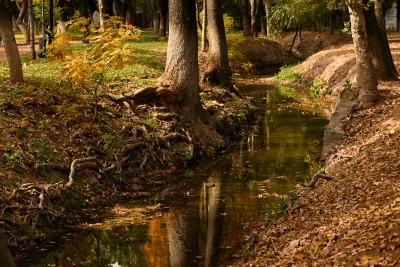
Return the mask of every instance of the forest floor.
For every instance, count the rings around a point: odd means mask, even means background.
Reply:
[[[288,200],[288,209],[279,211],[283,215],[271,223],[271,214],[266,216],[266,221],[257,224],[253,235],[247,243],[243,252],[244,260],[237,262],[234,266],[400,266],[400,112],[400,82],[379,82],[380,99],[375,107],[357,112],[348,117],[346,125],[346,135],[343,143],[330,154],[323,167],[332,180],[319,179],[315,188],[303,187]],[[315,54],[295,68],[303,78],[321,79],[327,92],[324,100],[333,105],[333,95],[337,95],[338,89],[332,91],[332,87],[341,87],[346,79],[351,80],[354,75],[353,67],[355,62],[352,45],[347,41]],[[398,33],[389,35],[391,48],[397,69],[400,70],[400,46]],[[320,38],[315,33],[313,38]]]

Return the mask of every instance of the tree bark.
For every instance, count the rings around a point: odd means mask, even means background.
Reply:
[[[356,60],[356,67],[357,71],[356,78],[356,84],[358,91],[358,108],[368,108],[373,106],[378,97],[377,84],[377,80],[372,62],[371,53],[368,42],[366,27],[366,22],[363,13],[363,5],[356,0],[346,0],[346,3],[349,9],[351,25],[352,36],[355,48]]]
[[[28,8],[28,0],[23,0],[20,2],[16,2],[20,11],[19,15],[16,21],[17,24],[23,34],[24,35],[26,44],[29,44],[30,42],[30,36],[29,32],[24,23],[24,17],[26,16]]]
[[[221,0],[208,0],[207,8],[209,31],[209,46],[207,68],[203,76],[202,81],[206,81],[212,84],[230,88],[231,84],[231,80],[232,72],[230,66],[229,67],[228,51],[224,26],[223,18],[222,5]]]
[[[100,17],[100,26],[103,27],[104,27],[104,0],[98,0],[98,6]]]
[[[203,23],[202,27],[201,42],[201,49],[202,51],[206,51],[208,42],[207,37],[207,22],[208,18],[207,9],[207,0],[203,0]]]
[[[261,28],[261,32],[263,35],[267,35],[266,22],[266,15],[264,5],[264,0],[260,0],[258,1],[259,3],[258,10],[260,18]]]
[[[254,37],[258,37],[257,19],[258,15],[258,5],[257,0],[250,0],[250,5],[251,29],[251,36]]]
[[[160,14],[160,24],[159,33],[160,37],[165,37],[167,36],[166,31],[167,33],[167,25],[168,7],[168,0],[159,0]]]
[[[21,82],[23,81],[23,74],[21,61],[16,41],[9,18],[10,17],[7,10],[4,6],[0,4],[0,34],[2,38],[5,49],[7,60],[9,65],[10,75],[10,80],[12,83]]]
[[[30,34],[30,42],[31,54],[32,60],[36,60],[35,41],[34,21],[33,6],[32,0],[28,0],[28,12],[29,16]]]
[[[182,121],[190,126],[194,141],[199,146],[206,144],[213,146],[221,146],[223,142],[220,136],[212,129],[213,125],[208,114],[203,109],[200,102],[199,87],[198,48],[198,43],[196,19],[195,0],[169,0],[169,38],[165,71],[160,80],[162,86],[168,87],[168,91],[171,91],[170,99],[178,110]],[[202,148],[196,147],[200,150]]]
[[[5,267],[16,267],[16,266],[12,257],[8,249],[5,241],[4,240],[2,235],[0,233],[0,266]]]
[[[345,133],[346,118],[356,109],[365,109],[373,106],[378,98],[377,81],[372,61],[370,49],[368,43],[365,18],[363,13],[364,5],[357,0],[346,0],[350,15],[351,29],[352,36],[355,49],[356,65],[356,78],[355,85],[347,86],[340,94],[336,106],[329,123],[325,129],[323,140],[322,158],[326,159],[335,148],[343,140]]]
[[[243,36],[251,36],[251,24],[250,22],[248,2],[250,0],[242,0],[242,6],[243,30]]]
[[[366,23],[366,27],[368,39],[368,44],[371,50],[372,61],[378,80],[384,80],[388,81],[393,80],[393,81],[398,80],[398,73],[394,64],[389,45],[385,28],[384,21],[382,6],[382,0],[375,0],[375,5],[370,6],[368,9],[364,9],[364,15]]]
[[[272,30],[270,24],[270,18],[271,14],[270,7],[270,0],[264,0],[265,9],[266,17],[266,34],[269,38],[271,36],[272,32]]]

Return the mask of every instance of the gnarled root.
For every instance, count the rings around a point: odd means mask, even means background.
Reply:
[[[314,174],[310,183],[306,186],[312,189],[314,189],[316,184],[320,178],[327,180],[332,180],[332,177],[326,174],[324,169],[322,169]]]

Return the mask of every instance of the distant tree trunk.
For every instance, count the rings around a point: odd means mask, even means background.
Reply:
[[[30,34],[30,40],[31,54],[32,60],[36,60],[35,42],[35,38],[34,21],[34,17],[32,0],[28,0],[28,12],[29,16]]]
[[[330,34],[334,34],[334,30],[335,18],[335,13],[333,10],[329,16],[329,32]]]
[[[250,0],[241,0],[242,4],[242,9],[243,27],[243,35],[246,36],[251,36],[251,25],[250,21],[249,12],[248,1]]]
[[[267,23],[266,19],[266,15],[264,6],[264,2],[263,0],[259,0],[259,5],[258,10],[260,18],[261,17],[260,21],[261,25],[261,32],[263,35],[267,35],[266,23]]]
[[[159,33],[160,37],[165,37],[167,36],[166,31],[167,33],[167,25],[168,7],[168,0],[159,0],[160,16],[160,26]]]
[[[28,7],[28,0],[23,0],[19,2],[19,1],[16,2],[20,11],[19,15],[16,21],[17,24],[23,34],[24,35],[26,44],[29,44],[30,42],[30,36],[29,32],[24,23],[24,19],[27,13]]]
[[[366,24],[367,33],[368,39],[368,44],[371,51],[372,61],[378,80],[398,80],[398,73],[394,64],[389,45],[384,24],[384,20],[381,0],[375,0],[375,7],[370,5],[369,9],[364,9],[364,13]]]
[[[230,88],[232,86],[231,81],[232,72],[229,65],[228,52],[225,32],[223,18],[222,5],[221,0],[208,0],[207,8],[209,31],[209,46],[207,68],[203,76],[202,81],[204,82],[206,81],[212,84]]]
[[[400,25],[399,21],[400,17],[400,0],[398,0],[396,1],[397,7],[397,12],[396,27],[397,31],[400,31]]]
[[[9,14],[7,13],[7,9],[2,5],[0,3],[0,35],[2,38],[5,50],[10,72],[10,80],[12,83],[21,82],[23,81],[23,74],[21,61],[14,34],[9,18],[10,18]]]
[[[0,233],[0,266],[5,267],[16,267],[16,266],[12,257],[12,256],[9,251],[2,235]]]
[[[146,29],[148,26],[148,4],[147,0],[143,0],[142,5],[142,28]]]
[[[100,26],[103,27],[104,27],[104,0],[98,0],[98,6],[100,17]]]
[[[270,0],[264,0],[265,6],[266,19],[266,23],[267,29],[266,27],[267,32],[267,36],[270,37],[272,33],[272,30],[270,24],[270,18],[271,14],[270,7]]]
[[[251,36],[254,37],[258,37],[258,29],[257,25],[258,15],[258,7],[257,0],[250,0],[250,8],[251,26]]]
[[[208,18],[207,5],[207,0],[203,0],[203,21],[201,39],[201,51],[206,51],[208,42],[207,37],[207,22]]]

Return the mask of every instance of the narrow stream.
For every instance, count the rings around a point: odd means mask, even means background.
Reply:
[[[301,110],[294,104],[296,97],[294,91],[289,88],[270,85],[252,85],[247,87],[246,94],[254,96],[260,109],[261,120],[257,128],[237,144],[237,148],[209,161],[204,162],[198,166],[176,172],[166,179],[173,186],[174,190],[152,192],[152,203],[162,203],[163,209],[146,225],[130,225],[107,230],[94,230],[75,237],[60,250],[49,254],[44,260],[32,255],[29,266],[188,266],[226,266],[234,259],[241,256],[238,252],[247,236],[251,233],[251,227],[254,222],[264,222],[273,219],[272,215],[285,203],[283,199],[296,189],[297,185],[309,179],[314,171],[313,164],[320,152],[323,130],[327,121],[313,112]]]

